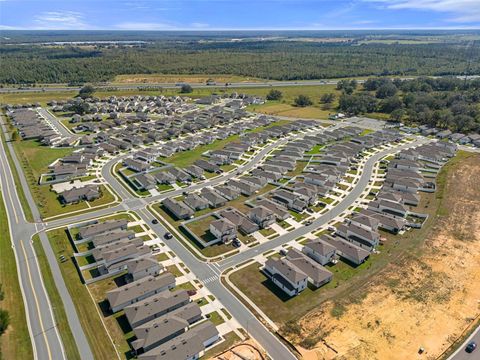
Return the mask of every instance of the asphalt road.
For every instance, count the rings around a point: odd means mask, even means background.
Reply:
[[[11,226],[12,242],[17,259],[19,278],[24,294],[24,299],[36,357],[40,359],[65,359],[62,343],[57,330],[48,297],[43,285],[35,254],[30,241],[31,236],[38,231],[60,296],[63,302],[70,326],[82,359],[93,359],[92,354],[59,268],[56,257],[43,230],[75,223],[125,210],[134,210],[151,228],[161,239],[167,230],[160,224],[152,224],[151,220],[154,216],[145,207],[166,197],[178,195],[185,191],[190,191],[218,184],[236,176],[236,172],[231,173],[178,190],[148,198],[136,198],[110,173],[118,158],[110,161],[102,168],[102,175],[122,200],[120,204],[109,208],[42,223],[19,162],[11,144],[7,143],[13,156],[16,167],[21,179],[21,186],[24,190],[29,204],[32,210],[35,223],[30,223],[25,220],[6,156],[3,143],[0,150],[1,181],[4,198]],[[311,225],[297,229],[287,234],[228,258],[219,263],[207,263],[199,260],[178,240],[166,240],[168,246],[191,270],[200,281],[211,279],[204,284],[214,296],[219,299],[226,308],[237,320],[261,345],[274,360],[296,359],[286,346],[258,320],[243,303],[238,300],[220,281],[221,272],[231,266],[239,264],[258,254],[267,251],[296,238],[325,224],[352,205],[368,184],[375,162],[392,150],[386,150],[367,160],[359,181],[349,195],[330,211],[314,221]],[[263,149],[247,164],[241,167],[242,172],[249,170],[261,162],[268,153],[288,139],[281,139]],[[397,149],[412,146],[412,144],[404,144]],[[430,140],[417,140],[418,144]],[[341,123],[336,126],[345,126],[349,123]]]
[[[192,88],[228,88],[244,88],[267,87],[307,86],[334,85],[339,81],[335,80],[330,80],[326,81],[322,80],[313,80],[311,81],[277,81],[255,82],[243,82],[229,83],[228,87],[225,84],[211,85],[196,83],[189,83]],[[156,87],[166,89],[180,89],[180,86],[173,83],[156,83],[134,84],[115,84],[98,85],[94,87],[99,90],[113,88],[120,90],[136,90],[147,87]],[[43,92],[75,91],[79,91],[81,87],[77,86],[70,87],[68,86],[52,86],[50,87],[46,87],[24,88],[20,89],[16,88],[0,88],[0,93],[20,93]],[[360,80],[357,82],[361,83],[365,80]]]
[[[10,167],[7,159],[3,142],[0,146],[0,176],[2,187],[2,191],[8,215],[12,245],[17,261],[17,269],[22,290],[35,359],[66,359],[61,338],[58,332],[55,319],[53,315],[51,303],[44,285],[36,255],[30,238],[42,227],[40,215],[32,197],[21,167],[11,144],[7,142],[22,184],[15,184]],[[94,359],[75,310],[73,303],[67,290],[59,269],[57,261],[45,234],[40,233],[40,238],[43,246],[59,293],[64,304],[68,322],[75,340],[82,359]],[[22,187],[32,212],[35,223],[27,222],[16,190],[16,185]],[[2,132],[6,131],[2,117]]]
[[[447,360],[476,360],[480,359],[480,325],[464,342]],[[477,345],[477,349],[472,353],[467,353],[465,350],[467,344],[472,341],[475,341]]]
[[[66,138],[78,137],[79,136],[68,131],[66,127],[62,124],[61,125],[60,120],[49,112],[47,109],[43,108],[37,108],[36,111],[45,119],[51,124],[54,130],[55,131],[60,135],[65,138]]]

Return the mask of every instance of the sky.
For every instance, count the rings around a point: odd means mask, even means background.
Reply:
[[[325,30],[348,29],[480,29],[480,0],[276,0],[85,0],[0,0],[0,30],[32,29],[47,30],[215,30]]]

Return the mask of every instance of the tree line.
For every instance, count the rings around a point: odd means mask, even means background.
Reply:
[[[292,80],[349,77],[358,76],[411,75],[440,75],[463,74],[467,69],[472,74],[480,72],[480,50],[477,44],[467,49],[462,43],[424,44],[409,45],[401,44],[378,44],[358,45],[339,43],[325,43],[286,41],[211,42],[203,43],[194,41],[158,41],[133,47],[126,46],[90,48],[75,46],[59,46],[51,47],[39,45],[26,46],[18,45],[0,45],[0,83],[7,84],[44,83],[78,83],[108,81],[121,74],[157,73],[180,74],[209,74],[220,73],[279,80]]]
[[[449,129],[455,132],[480,132],[480,109],[478,105],[480,101],[480,79],[470,80],[465,80],[454,77],[447,78],[418,78],[411,80],[407,80],[380,78],[370,78],[363,85],[363,89],[353,92],[343,90],[339,100],[338,110],[344,112],[355,115],[361,114],[378,113],[388,114],[390,121],[404,121],[408,123],[426,125],[443,129]]]

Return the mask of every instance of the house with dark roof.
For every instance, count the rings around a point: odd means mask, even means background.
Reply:
[[[318,239],[308,241],[302,249],[303,253],[322,265],[325,265],[329,263],[335,258],[336,252],[336,248],[330,244],[326,242],[321,238],[316,238]]]
[[[211,208],[215,208],[223,206],[227,203],[227,199],[226,199],[213,190],[209,188],[202,188],[201,193],[200,191],[200,196],[206,200]]]
[[[157,260],[150,256],[146,257],[139,258],[129,261],[126,265],[128,273],[128,278],[132,281],[136,281],[148,276],[155,276],[159,274],[163,269],[163,267]]]
[[[262,229],[267,227],[274,223],[276,221],[274,212],[269,209],[266,207],[260,205],[255,207],[249,211],[248,216],[248,217]]]
[[[107,298],[111,309],[114,313],[121,310],[127,306],[138,302],[151,296],[170,289],[175,286],[175,278],[170,272],[166,272],[157,276],[149,276],[114,289],[107,292]]]
[[[194,193],[190,193],[192,194],[188,194],[184,199],[183,202],[193,210],[196,211],[202,210],[206,208],[208,208],[209,204],[207,200],[200,196]]]
[[[301,271],[308,276],[308,281],[315,287],[319,287],[331,281],[333,274],[328,270],[318,263],[298,250],[293,248],[287,252],[286,257],[290,263],[297,267]]]
[[[356,265],[359,265],[365,261],[369,256],[370,252],[356,245],[341,238],[337,237],[333,237],[326,235],[322,235],[321,238],[323,240],[336,248],[336,253],[346,260]]]
[[[229,208],[220,212],[219,215],[224,218],[228,220],[237,227],[238,230],[244,234],[247,235],[259,230],[259,226],[255,223],[250,220],[243,214],[237,210],[233,208]]]
[[[101,197],[101,193],[97,185],[87,185],[80,188],[74,188],[61,192],[59,195],[62,203],[68,204],[77,203],[81,201],[92,201]]]
[[[223,218],[211,222],[209,226],[210,233],[212,233],[215,237],[215,238],[224,243],[226,243],[236,238],[237,236],[237,227],[232,222],[225,218]]]
[[[347,224],[342,224],[337,228],[336,233],[347,240],[354,243],[358,246],[366,249],[370,251],[377,246],[378,246],[379,242],[380,236],[377,231],[363,227],[357,225],[353,223],[349,223]]]
[[[167,314],[190,303],[190,298],[186,290],[177,290],[175,291],[164,291],[124,308],[125,315],[127,318],[131,327],[134,328]]]
[[[199,359],[204,353],[206,348],[207,348],[219,340],[219,333],[215,325],[210,321],[205,321],[191,328],[184,333],[160,345],[145,353],[138,356],[138,360],[190,360]]]
[[[266,262],[262,270],[268,278],[270,278],[273,283],[290,296],[294,296],[297,295],[307,287],[308,277],[304,272],[285,258],[281,259],[269,258]]]
[[[189,207],[185,205],[183,201],[179,201],[169,198],[167,198],[162,201],[162,205],[175,216],[178,220],[187,219],[191,218],[194,214],[194,211]]]
[[[292,215],[288,212],[286,208],[282,206],[270,201],[266,199],[262,199],[258,201],[257,200],[256,205],[265,207],[266,208],[272,211],[277,219],[281,221],[285,220],[291,217]]]
[[[119,230],[127,230],[128,221],[125,219],[121,219],[119,220],[115,220],[100,222],[93,224],[85,226],[79,227],[78,234],[78,238],[84,240],[89,239],[95,236],[106,233]]]

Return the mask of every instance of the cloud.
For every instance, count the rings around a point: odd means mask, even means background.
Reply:
[[[93,29],[94,27],[84,22],[84,16],[82,13],[74,11],[50,11],[46,12],[43,12],[35,16],[34,21],[34,29],[55,30],[82,30]]]
[[[162,23],[142,22],[125,22],[114,25],[114,28],[122,30],[173,30],[178,29],[177,27],[171,24],[167,23]]]
[[[480,0],[362,0],[365,2],[378,3],[383,5],[386,9],[401,10],[407,9],[420,10],[442,12],[451,14],[453,16],[448,20],[455,22],[467,23],[480,21]]]

